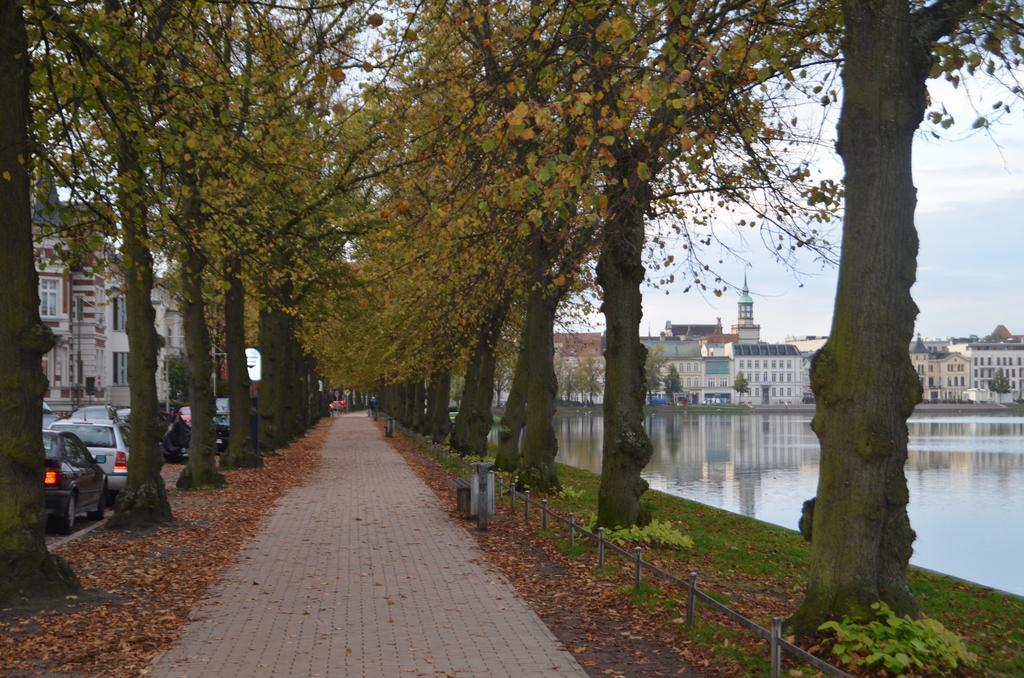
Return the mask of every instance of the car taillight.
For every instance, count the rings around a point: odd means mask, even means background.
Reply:
[[[56,486],[60,484],[61,474],[59,470],[46,470],[44,476],[44,486]]]
[[[116,453],[114,467],[113,469],[115,473],[119,472],[123,473],[127,473],[127,454],[123,451],[118,450]]]

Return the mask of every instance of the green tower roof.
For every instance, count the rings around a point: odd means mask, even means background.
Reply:
[[[744,276],[744,286],[742,290],[742,294],[739,299],[738,303],[743,304],[754,304],[753,300],[749,293],[746,274]]]

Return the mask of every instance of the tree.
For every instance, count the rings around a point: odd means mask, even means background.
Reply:
[[[682,390],[681,379],[676,365],[674,363],[669,366],[668,372],[664,380],[664,386],[666,395],[670,403],[673,401],[673,396]]]
[[[0,6],[0,200],[0,236],[5,244],[0,250],[0,265],[6,276],[4,303],[0,305],[0,606],[27,596],[68,592],[77,589],[77,579],[64,561],[49,554],[44,541],[45,511],[42,478],[44,470],[41,404],[47,383],[41,368],[41,356],[53,346],[53,335],[40,319],[37,275],[34,266],[30,189],[31,147],[29,135],[30,110],[29,101],[30,54],[21,2],[8,2]]]
[[[592,404],[596,395],[601,391],[603,379],[603,366],[602,362],[592,356],[587,356],[580,361],[580,368],[581,384],[583,391],[587,393],[588,397],[588,404]]]
[[[667,356],[661,347],[657,347],[653,350],[646,350],[644,366],[644,375],[648,400],[649,403],[653,398],[653,392],[663,386],[664,380],[662,374],[668,362]]]
[[[842,248],[833,322],[828,342],[813,360],[811,379],[818,406],[812,424],[821,444],[821,460],[817,497],[806,502],[800,529],[812,544],[806,597],[790,623],[797,634],[814,635],[823,620],[845,616],[870,618],[870,605],[881,599],[899,614],[918,615],[918,606],[907,584],[907,568],[915,535],[906,512],[909,495],[904,469],[908,438],[906,421],[921,398],[921,386],[908,354],[917,310],[910,292],[915,279],[918,238],[914,223],[915,198],[911,160],[914,135],[924,118],[929,98],[925,83],[932,73],[960,82],[958,70],[992,72],[1012,58],[1020,63],[1021,4],[973,0],[941,0],[928,4],[898,0],[843,0],[843,99],[836,146],[846,168]]]
[[[186,362],[180,355],[169,355],[165,361],[165,366],[168,374],[169,390],[169,400],[181,402],[187,398],[188,380],[188,367]]]
[[[1007,376],[1002,368],[998,368],[995,373],[989,384],[989,389],[995,393],[1002,395],[1010,392],[1012,387],[1010,379]]]
[[[747,378],[743,372],[738,372],[734,380],[733,386],[733,390],[742,395],[748,394],[750,390],[750,385]]]

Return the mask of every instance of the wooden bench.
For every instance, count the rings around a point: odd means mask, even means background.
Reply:
[[[454,487],[456,491],[457,509],[467,519],[471,517],[471,510],[470,506],[471,500],[471,484],[469,479],[452,479],[451,483]]]

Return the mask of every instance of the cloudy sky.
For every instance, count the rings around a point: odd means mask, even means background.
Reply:
[[[915,144],[914,170],[919,199],[916,219],[921,241],[918,280],[912,292],[920,310],[916,329],[926,337],[985,335],[1000,323],[1016,333],[1024,333],[1024,160],[1024,118],[1019,107],[992,130],[992,135],[976,134],[957,139],[936,140],[921,134]],[[742,254],[752,262],[748,272],[756,320],[760,325],[763,340],[781,340],[788,335],[823,335],[829,332],[837,271],[808,260],[799,263],[799,276],[773,262],[757,241]],[[642,333],[659,331],[666,322],[713,322],[720,316],[726,328],[736,320],[736,294],[725,294],[722,298],[682,292],[685,284],[677,284],[645,291]],[[965,98],[945,91],[945,101],[963,129],[969,128],[976,116]],[[743,267],[738,263],[729,269],[728,264],[721,269],[728,282],[742,281]],[[988,108],[997,96],[981,94],[979,107]]]

